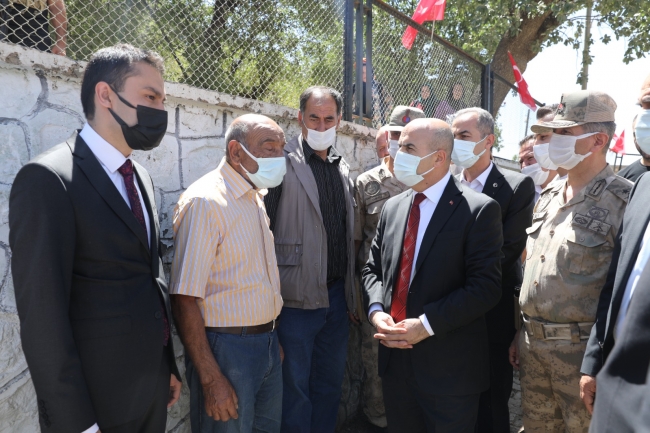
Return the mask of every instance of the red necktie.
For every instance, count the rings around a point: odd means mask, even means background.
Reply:
[[[147,231],[144,215],[138,192],[135,185],[133,166],[131,160],[127,159],[123,165],[117,171],[122,175],[124,180],[128,198],[130,203],[132,212],[142,227]],[[164,345],[167,346],[170,334],[169,329],[169,325],[166,312],[161,299],[161,306],[164,325]]]
[[[413,264],[415,257],[415,250],[420,217],[420,211],[419,204],[427,197],[421,193],[417,193],[414,198],[412,206],[410,211],[402,249],[399,274],[395,289],[394,288],[390,313],[396,323],[406,319],[406,305]]]

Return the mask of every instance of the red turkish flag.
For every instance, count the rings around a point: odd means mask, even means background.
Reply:
[[[616,153],[617,154],[621,155],[625,155],[624,143],[625,139],[625,131],[621,131],[623,132],[619,135],[621,136],[614,135],[613,139],[615,143],[613,147],[609,150]]]
[[[427,21],[440,21],[444,19],[444,15],[446,4],[446,0],[420,0],[412,17],[419,25]],[[416,29],[410,26],[408,26],[402,37],[402,44],[407,50],[411,49],[418,33]]]
[[[519,95],[522,103],[527,106],[533,111],[536,111],[537,106],[533,98],[529,92],[528,86],[515,62],[513,57],[510,52],[508,52],[509,58],[513,68],[513,72],[517,85]]]

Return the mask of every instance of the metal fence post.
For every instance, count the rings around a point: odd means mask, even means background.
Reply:
[[[358,115],[357,123],[362,124],[364,112],[363,107],[363,79],[362,75],[363,51],[363,0],[355,0],[355,9],[356,25],[355,30],[356,34],[355,53],[356,63],[355,61],[356,71],[355,96],[356,109],[354,113]]]
[[[483,68],[482,72],[481,81],[481,107],[492,114],[493,112],[494,81],[493,74],[491,68],[491,63],[487,63]]]
[[[365,112],[365,116],[373,120],[373,109],[374,111],[373,97],[374,75],[372,63],[372,8],[373,4],[372,0],[366,0],[366,5],[364,9],[366,17],[365,29],[366,55],[366,87],[365,104],[366,108]]]
[[[344,75],[343,100],[344,101],[343,112],[343,120],[352,121],[353,93],[353,85],[354,79],[353,75],[354,65],[354,0],[345,0],[344,23],[344,57],[343,61]]]

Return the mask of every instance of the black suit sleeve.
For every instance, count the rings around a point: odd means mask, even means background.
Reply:
[[[503,245],[502,250],[504,257],[502,258],[501,267],[504,278],[502,286],[512,289],[517,285],[521,284],[520,277],[520,270],[516,269],[512,273],[512,268],[516,266],[520,267],[520,259],[526,245],[527,237],[526,229],[532,225],[532,217],[534,205],[535,189],[534,182],[530,177],[526,176],[515,188],[509,205],[507,214],[503,220]],[[506,275],[519,275],[516,281],[505,281]],[[502,296],[507,296],[512,297],[515,293],[503,293]]]
[[[34,163],[26,165],[18,174],[11,189],[9,219],[12,254],[12,268],[18,313],[20,320],[22,345],[37,395],[40,421],[42,431],[59,433],[80,432],[92,426],[96,420],[74,340],[68,313],[71,291],[75,245],[75,213],[62,181],[54,171]]]
[[[371,244],[368,260],[361,271],[361,276],[362,292],[366,317],[368,316],[369,307],[374,303],[384,303],[384,293],[381,254],[384,229],[385,229],[385,213],[388,203],[382,207],[374,239]]]
[[[464,255],[466,279],[464,287],[454,290],[439,300],[428,304],[424,306],[424,311],[431,327],[437,337],[441,337],[453,330],[470,323],[483,315],[497,304],[501,295],[501,250],[503,242],[501,214],[500,207],[496,201],[488,200],[479,211],[470,229],[465,242],[465,251]]]
[[[596,315],[596,320],[592,328],[581,367],[580,372],[587,375],[596,376],[602,367],[604,362],[604,353],[601,344],[605,341],[608,318],[611,314],[610,310],[616,276],[618,268],[622,245],[622,239],[625,223],[625,217],[616,236],[615,245],[606,280],[600,294]],[[631,200],[639,183],[638,181],[634,185],[630,193],[629,200]],[[625,272],[625,269],[620,269],[621,272]],[[609,325],[614,327],[614,322]]]

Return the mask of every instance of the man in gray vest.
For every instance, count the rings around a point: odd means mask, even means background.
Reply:
[[[284,149],[287,165],[287,172],[281,185],[268,191],[265,202],[275,240],[275,248],[281,283],[281,292],[284,304],[279,321],[278,336],[285,355],[283,366],[283,398],[282,431],[286,433],[301,432],[333,432],[335,428],[345,366],[348,337],[348,312],[353,313],[357,303],[354,288],[354,215],[353,184],[349,177],[349,167],[335,147],[336,132],[341,120],[342,98],[339,92],[331,88],[316,86],[307,89],[301,94],[298,118],[303,132],[288,142]]]

